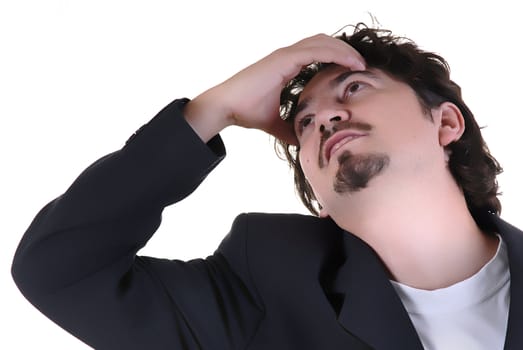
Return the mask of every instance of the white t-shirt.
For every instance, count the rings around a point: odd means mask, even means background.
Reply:
[[[506,332],[510,299],[510,276],[507,250],[502,238],[498,235],[500,242],[495,256],[476,274],[465,280],[448,287],[430,291],[413,288],[391,280],[393,286],[400,297],[415,327],[423,345],[426,350],[472,350],[481,349],[490,350],[503,349]]]

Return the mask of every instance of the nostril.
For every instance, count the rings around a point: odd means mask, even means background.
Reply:
[[[320,126],[319,130],[321,134],[322,133],[325,131],[325,126],[324,125],[320,125]]]

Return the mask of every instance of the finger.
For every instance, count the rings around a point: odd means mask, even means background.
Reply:
[[[366,70],[365,60],[360,53],[344,41],[323,35],[317,35],[317,36],[306,39],[288,48],[287,59],[295,63],[291,70],[287,71],[284,77],[286,82],[298,74],[302,68],[314,62],[333,63],[350,68],[352,70]]]
[[[311,38],[312,40],[303,46],[303,54],[308,56],[308,60],[323,62],[336,63],[350,68],[356,70],[365,70],[365,61],[359,52],[347,43],[345,41],[322,34],[321,34]]]

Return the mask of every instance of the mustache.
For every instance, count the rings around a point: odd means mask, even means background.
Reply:
[[[347,129],[351,129],[357,131],[362,131],[367,132],[373,129],[372,125],[364,122],[360,122],[348,120],[344,120],[337,123],[333,125],[331,129],[328,129],[323,132],[320,139],[319,155],[319,159],[320,167],[322,167],[323,163],[323,154],[324,144],[328,138],[332,136],[336,132]]]

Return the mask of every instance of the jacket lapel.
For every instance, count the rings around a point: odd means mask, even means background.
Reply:
[[[480,217],[480,225],[483,226],[500,234],[507,245],[509,259],[510,277],[510,301],[508,323],[504,349],[509,350],[523,349],[523,232],[494,215],[488,214]]]
[[[401,349],[406,350],[415,349],[422,350],[423,348],[412,323],[401,301],[397,295],[388,278],[385,268],[376,254],[366,243],[350,233],[344,233],[344,244],[346,260],[339,270],[332,286],[333,293],[343,296],[343,300],[338,315],[338,321],[348,332],[356,336],[375,349]]]

